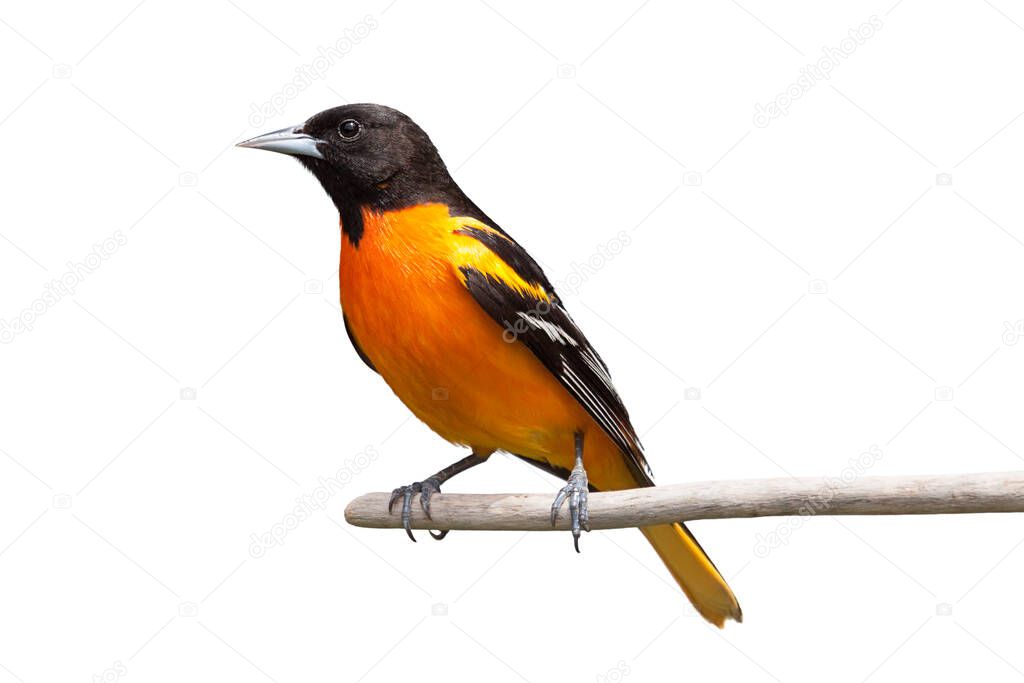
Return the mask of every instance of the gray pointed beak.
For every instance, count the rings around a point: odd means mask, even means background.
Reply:
[[[237,146],[272,151],[294,156],[306,156],[324,160],[322,153],[318,150],[317,144],[324,141],[303,133],[301,125],[297,126],[292,126],[258,136],[237,144]]]

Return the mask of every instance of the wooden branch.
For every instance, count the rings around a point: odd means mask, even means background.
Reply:
[[[949,514],[995,512],[1024,512],[1024,471],[959,475],[873,477],[859,476],[847,482],[825,478],[785,478],[703,482],[599,493],[589,495],[590,523],[592,530],[635,527],[690,520],[799,515],[870,515]],[[432,520],[427,520],[415,496],[411,526],[420,529],[543,531],[568,528],[568,513],[564,507],[554,528],[549,521],[553,492],[540,494],[436,494],[431,501]],[[392,515],[386,511],[390,493],[369,493],[354,499],[345,510],[345,518],[352,525],[371,528],[401,528],[400,501]]]

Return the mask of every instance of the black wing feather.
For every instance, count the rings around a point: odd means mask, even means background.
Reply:
[[[640,443],[623,402],[614,388],[607,366],[566,311],[540,267],[521,246],[505,234],[468,228],[458,231],[480,240],[526,281],[543,288],[550,296],[551,302],[542,301],[476,269],[462,268],[468,290],[485,311],[502,327],[506,340],[513,339],[524,343],[531,351],[585,409],[629,459],[638,483],[650,483],[651,474]]]

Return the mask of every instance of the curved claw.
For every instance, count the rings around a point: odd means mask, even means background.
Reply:
[[[430,502],[433,495],[440,492],[440,484],[436,478],[431,477],[419,483],[421,488],[420,503],[423,510],[427,518],[431,519]]]
[[[586,486],[581,492],[579,510],[579,521],[582,529],[589,533],[591,530],[589,523],[588,491]]]
[[[550,522],[553,527],[556,525],[557,517],[558,513],[568,494],[567,490],[569,486],[566,486],[558,492],[551,508]]]
[[[397,501],[402,500],[401,513],[402,524],[408,536],[413,542],[417,542],[411,528],[411,512],[413,495],[420,493],[420,504],[427,518],[431,518],[430,503],[431,497],[436,493],[440,493],[440,483],[436,478],[432,477],[423,481],[400,487],[394,489],[388,503],[388,513],[392,514]],[[448,534],[448,530],[441,531],[436,533],[431,530],[427,530],[435,540],[441,540]]]
[[[421,491],[420,500],[421,506],[427,518],[431,520],[431,512],[430,505],[433,494],[440,493],[440,483],[434,476],[421,482]],[[428,532],[433,539],[439,541],[444,539],[450,530],[444,530],[438,531],[428,530]]]
[[[421,486],[418,482],[410,485],[397,487],[393,490],[388,503],[388,513],[393,515],[393,510],[398,500],[402,499],[401,516],[403,526],[409,538],[414,542],[416,541],[411,529],[411,503],[414,493],[420,492]]]
[[[394,505],[398,499],[399,499],[403,496],[405,487],[400,487],[393,489],[388,505],[388,513],[392,515]]]
[[[411,529],[411,504],[414,491],[416,484],[405,488],[403,499],[402,512],[402,520],[403,526],[409,538],[414,542],[416,541]]]
[[[579,540],[582,530],[590,531],[588,504],[588,490],[589,486],[586,473],[582,466],[578,465],[571,473],[565,486],[558,493],[552,505],[551,514],[551,522],[553,527],[556,523],[558,512],[563,504],[567,499],[571,522],[571,528],[575,550],[579,553]]]

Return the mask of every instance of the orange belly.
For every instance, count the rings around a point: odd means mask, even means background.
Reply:
[[[453,234],[464,223],[451,217],[443,205],[426,205],[383,214],[364,214],[364,232],[356,248],[343,236],[340,269],[341,303],[356,341],[392,390],[418,418],[446,440],[485,451],[503,450],[568,469],[574,464],[574,432],[583,431],[587,470],[595,485],[611,489],[630,484],[621,455],[588,414],[524,345],[514,340],[478,305],[459,278],[455,265],[463,252],[482,248],[473,237]]]

